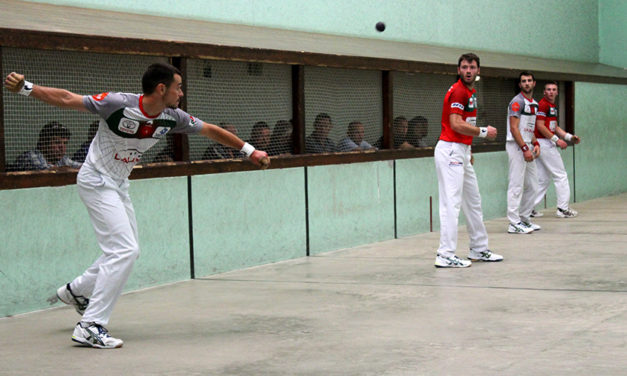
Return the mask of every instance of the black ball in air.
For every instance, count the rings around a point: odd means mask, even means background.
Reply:
[[[382,32],[384,31],[386,26],[385,25],[383,22],[377,22],[375,27],[377,31]]]

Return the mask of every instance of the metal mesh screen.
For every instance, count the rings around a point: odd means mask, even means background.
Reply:
[[[62,88],[78,94],[91,95],[109,91],[122,92],[141,93],[141,78],[147,66],[157,61],[168,62],[165,58],[149,56],[102,54],[93,53],[10,48],[2,47],[3,79],[12,71],[24,74],[27,80],[39,85]],[[4,89],[5,155],[8,169],[16,170],[37,169],[31,161],[38,159],[32,153],[40,148],[43,155],[53,159],[62,154],[62,139],[69,137],[65,146],[65,155],[71,159],[75,157],[79,162],[85,155],[84,143],[91,141],[90,129],[93,122],[99,119],[96,115],[76,111],[59,109],[37,100],[14,94]],[[163,147],[159,144],[143,156],[142,163],[151,162]],[[27,155],[22,155],[28,151],[32,151]],[[53,164],[57,161],[46,161]]]
[[[382,102],[381,71],[358,70],[314,67],[305,67],[305,114],[306,152],[312,153],[342,151],[349,151],[353,144],[346,142],[347,133],[351,127],[352,141],[361,141],[359,133],[360,125],[354,124],[349,128],[349,124],[358,122],[363,125],[363,140],[373,146],[382,135]],[[357,146],[368,147],[360,142],[354,142]]]
[[[410,144],[418,147],[435,146],[440,135],[443,99],[448,89],[456,80],[456,76],[416,73],[394,72],[393,79],[394,86],[393,109],[394,117],[404,117],[409,121],[405,138]],[[504,142],[506,134],[506,125],[507,105],[516,93],[514,89],[516,85],[516,80],[491,78],[483,78],[474,85],[477,91],[478,110],[477,121],[479,126],[493,125],[498,131],[497,141]],[[473,143],[481,143],[485,140],[474,138]]]
[[[291,67],[287,65],[191,59],[188,62],[187,92],[188,102],[188,112],[206,122],[221,125],[256,147],[273,155],[288,153],[292,152],[291,139]],[[240,157],[238,152],[224,148],[205,138],[191,136],[189,140],[190,146],[190,159],[195,160]]]

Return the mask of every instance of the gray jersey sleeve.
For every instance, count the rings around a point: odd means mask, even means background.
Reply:
[[[191,115],[180,109],[172,109],[170,114],[175,118],[176,122],[176,127],[171,131],[174,133],[184,133],[188,134],[197,133],[202,129],[203,121]]]
[[[92,113],[98,115],[104,119],[106,119],[115,111],[122,107],[131,106],[134,98],[137,102],[138,95],[134,94],[116,93],[111,92],[95,95],[83,96],[83,103],[87,110]]]
[[[525,104],[523,99],[521,95],[518,95],[513,98],[509,104],[508,109],[508,116],[511,116],[519,118],[521,113],[524,109],[525,108]]]

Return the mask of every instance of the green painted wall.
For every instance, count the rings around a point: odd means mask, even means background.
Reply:
[[[433,158],[421,158],[419,159],[405,159],[396,161],[396,174],[397,220],[397,237],[403,237],[419,233],[429,232],[430,228],[430,213],[429,198],[432,197],[432,212],[433,228],[435,232],[439,227],[438,192],[438,187],[434,161]],[[435,249],[437,249],[437,245],[434,245]]]
[[[412,0],[378,1],[348,0],[343,1],[313,0],[308,1],[278,0],[255,1],[245,0],[180,0],[176,2],[110,0],[105,2],[98,0],[37,0],[39,2],[162,16],[185,18],[331,34],[422,43],[426,44],[503,52],[588,62],[597,62],[599,57],[598,32],[598,0],[550,0],[533,2],[533,6],[509,0]],[[384,33],[378,33],[373,26],[379,21],[384,21],[387,27]]]
[[[599,42],[600,48],[599,59],[601,63],[626,68],[627,66],[627,29],[625,26],[627,23],[627,1],[623,0],[599,0]]]
[[[310,255],[337,249],[394,238],[393,187],[393,165],[391,161],[308,167],[308,173]]]
[[[0,223],[2,243],[0,250],[0,317],[45,308],[47,298],[55,294],[57,288],[80,274],[101,254],[87,212],[76,191],[76,185],[61,187],[49,187],[0,191]],[[189,278],[189,269],[186,182],[180,178],[139,180],[132,183],[130,192],[134,203],[139,229],[141,253],[126,287],[126,291]]]
[[[304,175],[302,167],[290,169],[231,173],[199,176],[192,177],[193,217],[195,265],[196,276],[201,277],[220,272],[289,259],[306,255],[306,236]]]
[[[620,110],[627,99],[627,86],[623,85],[597,84],[577,82],[575,86],[576,93],[575,106],[575,132],[583,138],[581,144],[576,146],[575,153],[577,201],[581,201],[627,191],[627,150],[625,146],[627,141],[627,121]]]

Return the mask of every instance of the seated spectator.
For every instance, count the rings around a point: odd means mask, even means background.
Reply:
[[[202,159],[206,160],[217,159],[231,159],[242,158],[242,155],[238,152],[240,151],[233,148],[228,147],[218,143],[212,143],[206,150],[202,158]],[[236,135],[237,135],[237,129],[234,125],[226,123],[220,123],[219,126],[224,129]]]
[[[175,149],[175,138],[174,134],[167,133],[165,137],[167,142],[166,146],[155,156],[152,162],[156,163],[159,162],[175,162],[175,157],[174,153]]]
[[[270,144],[268,148],[268,154],[272,156],[274,155],[289,154],[292,152],[292,125],[291,121],[279,120],[275,125],[270,140]]]
[[[34,170],[42,170],[63,167],[80,168],[81,164],[70,159],[66,154],[67,144],[71,136],[71,132],[64,126],[57,122],[53,121],[48,123],[40,130],[38,139],[36,149],[25,152],[16,158],[15,162],[11,169],[15,171]]]
[[[428,120],[421,116],[416,116],[410,120],[408,124],[407,137],[407,142],[416,147],[425,147],[429,146],[424,139],[427,135],[428,131]]]
[[[333,126],[330,116],[325,113],[321,113],[316,116],[313,124],[314,130],[305,140],[305,153],[316,153],[335,152],[335,144],[327,137]]]
[[[95,136],[99,126],[99,121],[97,120],[90,124],[88,131],[88,135],[87,139],[72,156],[72,160],[79,163],[83,163],[84,162],[90,147],[92,141]]]
[[[408,126],[408,122],[406,118],[402,116],[397,116],[393,121],[393,139],[394,137],[393,148],[396,149],[410,149],[414,147],[411,144],[407,142],[406,137]],[[375,144],[376,147],[380,149],[383,147],[383,135]]]
[[[364,140],[364,125],[360,122],[354,121],[349,124],[347,132],[347,137],[340,141],[337,146],[337,151],[340,152],[353,151],[373,149],[374,147]]]
[[[248,141],[252,146],[259,150],[267,150],[270,143],[270,138],[271,130],[266,122],[261,121],[254,124],[251,133],[251,137]]]

